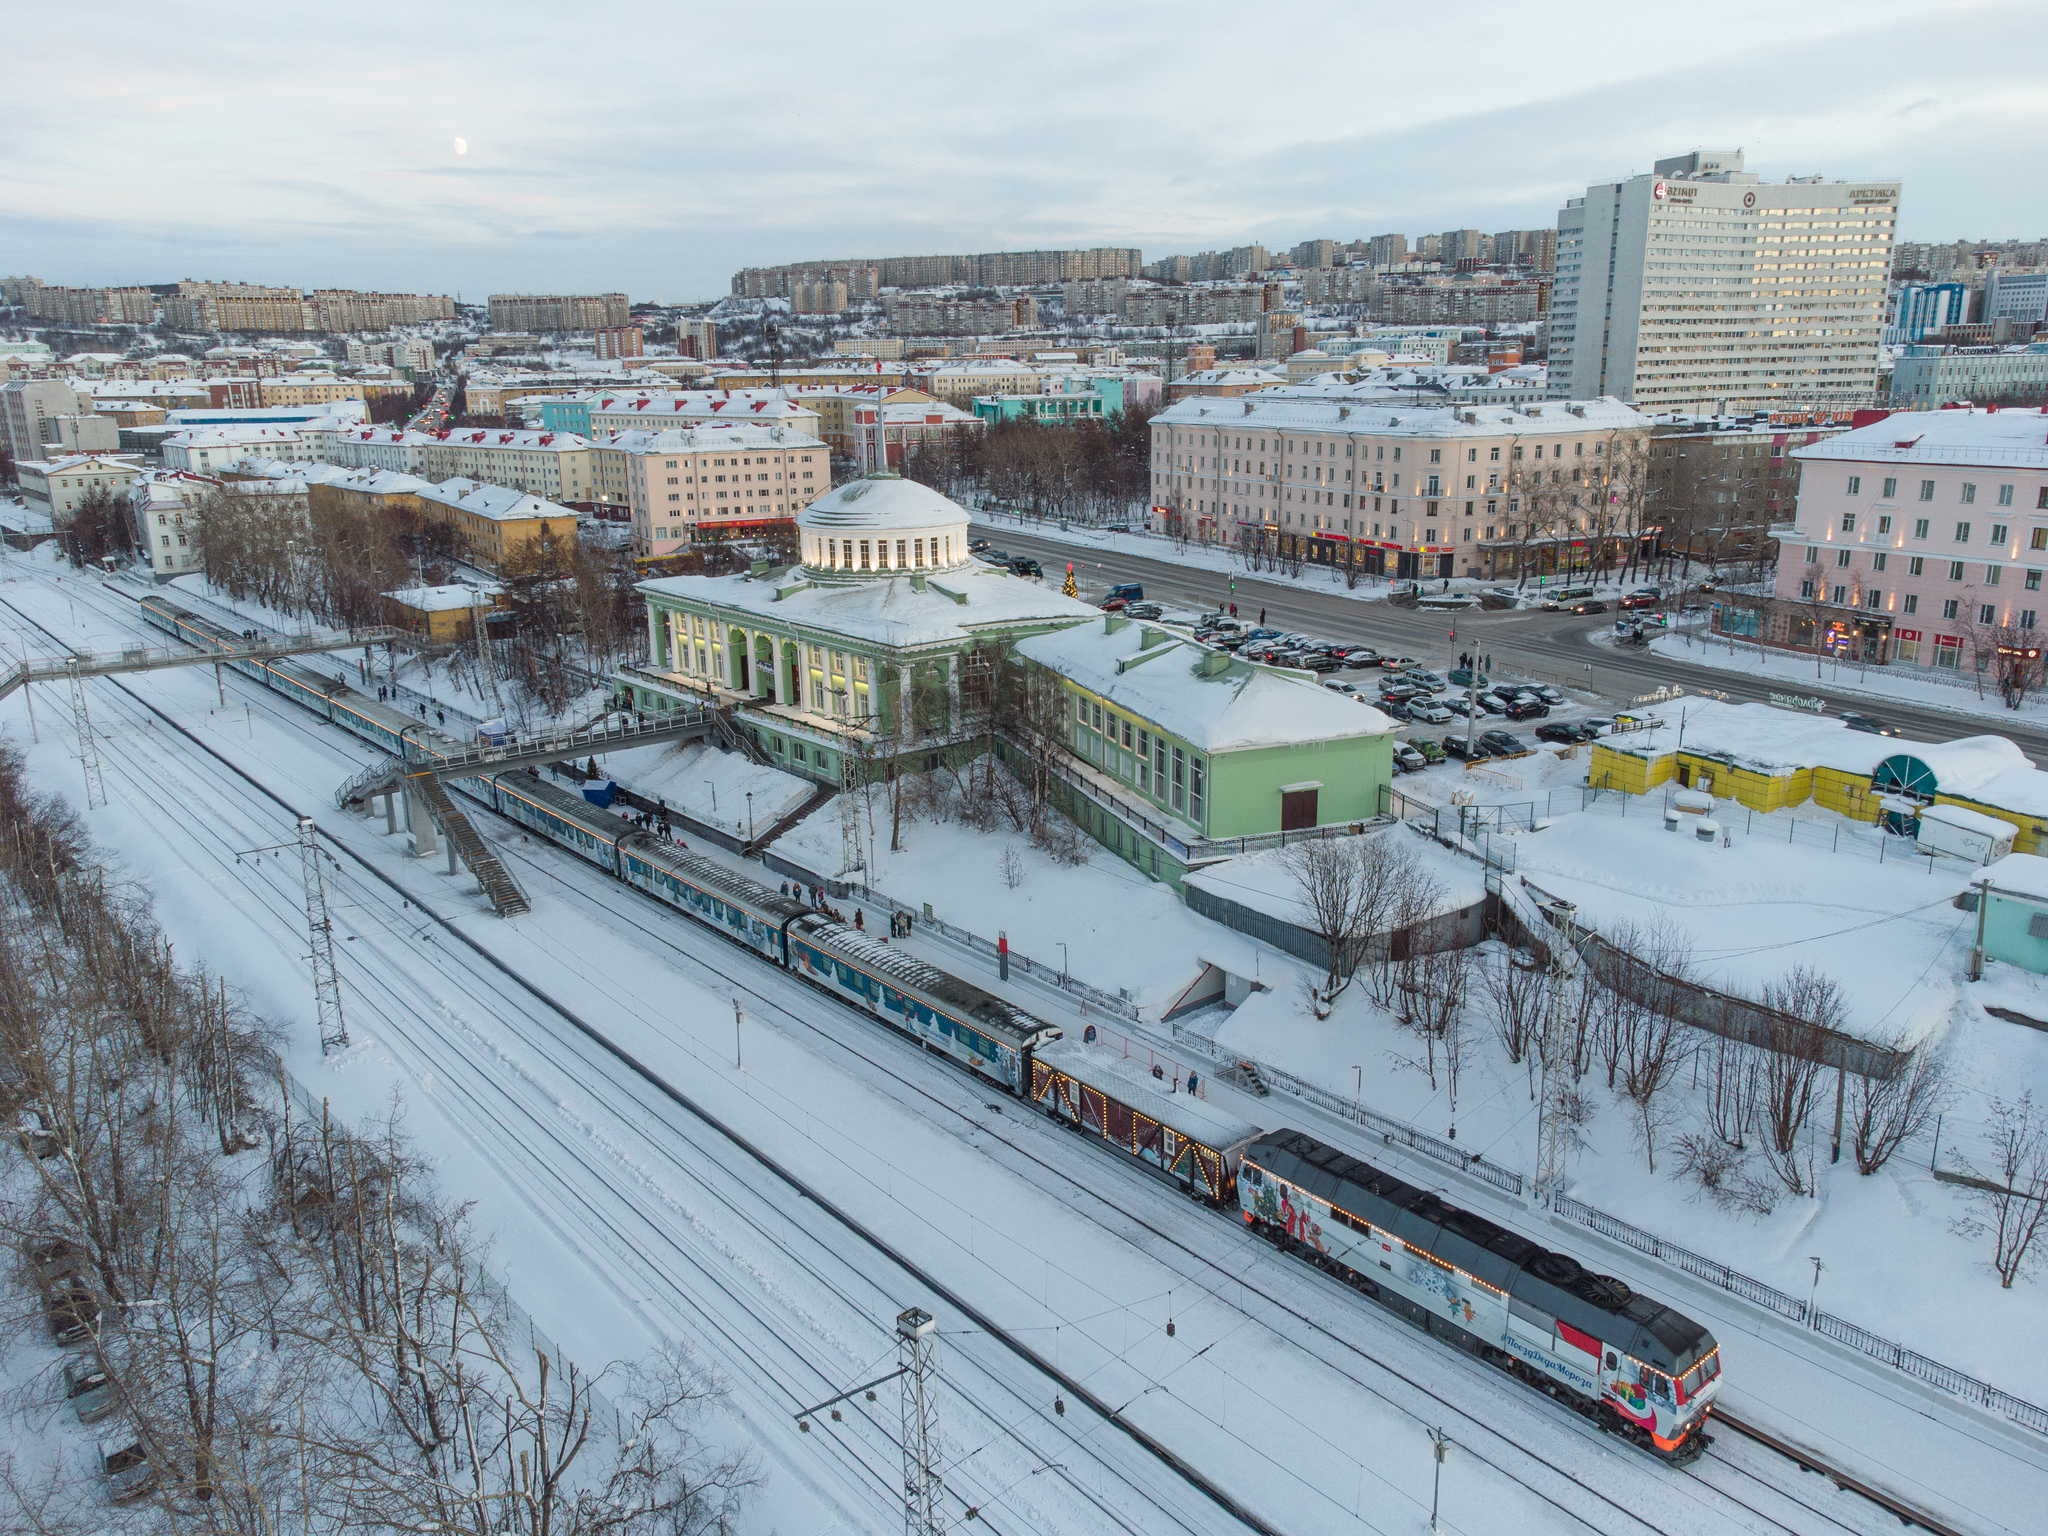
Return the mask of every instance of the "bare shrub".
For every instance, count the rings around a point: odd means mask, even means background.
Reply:
[[[1677,1160],[1674,1178],[1694,1184],[1721,1209],[1762,1216],[1770,1214],[1775,1204],[1774,1184],[1756,1177],[1748,1168],[1748,1155],[1718,1135],[1693,1132],[1678,1136],[1672,1144]]]
[[[1764,987],[1761,1002],[1770,1015],[1764,1053],[1764,1087],[1759,1123],[1762,1156],[1790,1194],[1810,1194],[1815,1187],[1810,1144],[1802,1160],[1801,1132],[1808,1127],[1820,1071],[1831,1034],[1838,1030],[1847,1009],[1838,983],[1802,964]]]
[[[1014,890],[1022,884],[1025,876],[1025,868],[1023,860],[1015,847],[1006,845],[999,858],[999,874],[1006,888]]]
[[[1763,1089],[1763,1069],[1759,1053],[1744,1042],[1718,1033],[1699,1052],[1696,1059],[1702,1064],[1703,1099],[1708,1127],[1723,1143],[1737,1150],[1746,1148],[1761,1106]]]

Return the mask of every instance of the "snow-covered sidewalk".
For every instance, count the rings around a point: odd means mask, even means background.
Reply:
[[[1876,667],[1824,658],[1816,665],[1815,658],[1697,633],[1678,633],[1656,635],[1649,647],[1652,655],[1784,684],[1786,692],[1802,696],[1817,689],[1906,704],[1986,721],[2035,725],[2048,721],[2048,690],[2028,695],[2017,712],[2006,707],[1988,680],[1982,698],[1965,674],[1952,674],[1957,681],[1943,681],[1917,666]]]

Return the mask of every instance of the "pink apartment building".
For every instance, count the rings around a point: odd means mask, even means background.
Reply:
[[[1802,650],[1822,649],[1846,659],[1956,669],[1988,666],[1995,645],[2021,640],[2039,645],[2048,630],[2048,412],[1989,408],[1896,413],[1794,452],[1802,467],[1795,520],[1770,529],[1781,549],[1772,599],[1725,597],[1712,610],[1713,631]]]

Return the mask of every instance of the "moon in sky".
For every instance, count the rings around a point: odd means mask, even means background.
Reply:
[[[466,155],[468,148],[467,140],[457,136],[453,141],[454,152],[458,155]]]

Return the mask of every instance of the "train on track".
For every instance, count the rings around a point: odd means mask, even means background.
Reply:
[[[1483,1358],[1665,1460],[1686,1463],[1706,1449],[1709,1412],[1720,1385],[1719,1347],[1708,1329],[1662,1304],[1297,1130],[1265,1131],[1237,1120],[1189,1093],[1169,1092],[1108,1048],[1065,1039],[1060,1028],[812,906],[640,829],[529,771],[455,780],[454,787],[659,901],[1086,1135],[1101,1139],[1262,1236],[1457,1347]],[[288,660],[224,663],[383,749],[420,759],[462,746],[396,709]],[[244,643],[244,635],[153,596],[140,602],[148,622],[204,649]]]

